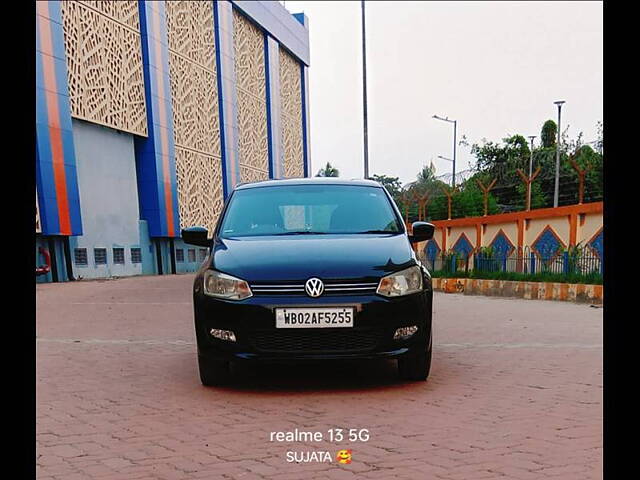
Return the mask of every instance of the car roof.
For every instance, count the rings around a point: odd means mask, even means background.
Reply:
[[[279,186],[304,185],[336,185],[359,186],[368,186],[381,187],[382,185],[378,182],[366,179],[345,179],[334,177],[307,177],[303,178],[293,178],[273,180],[265,180],[257,182],[245,183],[240,184],[235,187],[236,190],[241,190],[253,188]]]

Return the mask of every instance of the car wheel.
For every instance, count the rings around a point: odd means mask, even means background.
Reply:
[[[414,354],[406,355],[398,359],[398,369],[400,378],[404,380],[417,381],[423,381],[427,380],[430,371],[432,352],[432,343],[430,338],[429,346],[425,351]]]
[[[204,386],[217,386],[227,384],[231,380],[230,364],[228,361],[214,360],[198,355],[198,363],[201,382]]]

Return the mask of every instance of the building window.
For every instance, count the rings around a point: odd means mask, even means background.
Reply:
[[[179,263],[183,263],[184,261],[184,250],[182,249],[176,249],[176,261]]]
[[[74,254],[75,264],[78,266],[87,266],[88,264],[87,249],[85,248],[75,248],[74,250]]]
[[[196,254],[195,249],[188,249],[188,262],[192,263],[196,261]]]
[[[95,264],[98,265],[106,265],[107,263],[107,252],[106,248],[94,248],[94,256]]]
[[[205,260],[207,255],[207,250],[205,249],[199,249],[199,254],[200,260],[201,262]]]
[[[114,264],[119,264],[124,265],[125,263],[124,248],[113,248],[113,252]]]
[[[131,248],[131,261],[133,264],[137,264],[141,263],[141,248]]]

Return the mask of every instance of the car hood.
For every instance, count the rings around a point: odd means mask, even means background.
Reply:
[[[406,234],[391,235],[377,234],[335,235],[278,236],[217,239],[211,257],[211,267],[217,270],[243,279],[249,282],[284,282],[305,281],[311,277],[318,277],[324,280],[335,280],[358,279],[363,281],[377,279],[391,272],[400,270],[416,263],[415,256]]]

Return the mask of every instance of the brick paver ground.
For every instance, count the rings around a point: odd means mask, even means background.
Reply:
[[[266,367],[238,372],[239,383],[225,388],[204,388],[198,381],[190,294],[192,275],[181,275],[37,285],[37,471],[39,479],[267,479],[474,479],[596,479],[602,477],[602,309],[564,302],[520,300],[435,293],[434,353],[431,377],[427,383],[398,382],[392,361],[287,367]],[[335,428],[368,428],[369,442],[269,442],[270,431],[323,431]],[[333,457],[339,448],[352,448],[353,463],[287,463],[286,452],[329,451]]]

